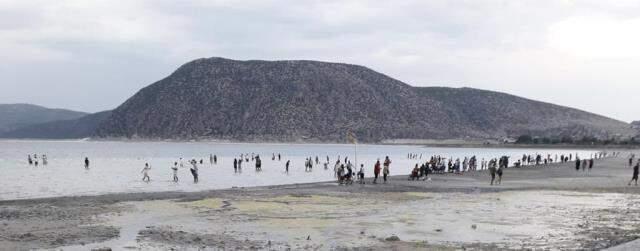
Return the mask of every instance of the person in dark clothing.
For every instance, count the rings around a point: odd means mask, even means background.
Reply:
[[[287,173],[288,175],[289,170],[290,160],[287,160],[286,164],[285,165],[285,173]]]
[[[353,172],[352,167],[350,162],[349,162],[346,167],[347,170],[345,176],[344,174],[343,180],[345,181],[345,185],[353,184]]]
[[[494,185],[495,178],[496,174],[496,164],[495,160],[491,160],[489,163],[489,170],[491,177],[491,181],[490,185]]]
[[[262,171],[261,166],[261,159],[259,155],[258,154],[255,158],[255,167],[256,171]]]
[[[640,164],[640,159],[637,164],[633,167],[633,173],[632,178],[628,184],[629,187],[634,180],[635,182],[636,187],[638,184],[638,179]]]
[[[198,171],[197,162],[195,159],[191,161],[192,167],[190,169],[191,172],[194,180],[194,183],[198,183]]]
[[[579,158],[576,158],[575,165],[576,171],[579,171],[580,169],[581,162]]]
[[[234,159],[233,165],[234,169],[234,173],[237,173],[238,171],[238,161],[235,157]]]
[[[374,167],[374,179],[373,183],[376,184],[381,170],[380,163],[379,159],[375,164]]]
[[[84,164],[85,166],[86,167],[84,168],[88,170],[90,165],[90,161],[89,161],[88,157],[85,157]]]
[[[410,177],[409,175],[409,180],[414,180],[419,179],[419,173],[420,171],[417,163],[411,172]]]

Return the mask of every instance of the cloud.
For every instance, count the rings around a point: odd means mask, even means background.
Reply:
[[[574,16],[566,19],[553,25],[549,28],[549,42],[551,47],[565,53],[569,53],[575,56],[580,57],[612,59],[636,58],[640,57],[640,49],[637,44],[640,44],[640,26],[640,17],[632,18],[618,18],[600,15],[598,16]]]
[[[218,56],[240,59],[308,59],[362,64],[413,85],[465,86],[503,91],[527,97],[576,107],[626,120],[639,119],[630,109],[615,109],[640,105],[631,94],[640,90],[634,80],[639,78],[640,52],[637,48],[640,38],[635,31],[640,27],[640,1],[548,1],[532,0],[510,1],[419,1],[313,0],[309,1],[283,0],[241,1],[213,0],[173,1],[164,0],[116,1],[20,1],[0,0],[0,51],[6,64],[0,66],[0,88],[7,91],[0,95],[0,102],[26,101],[92,111],[113,108],[130,96],[138,89],[165,76],[178,66],[194,58]],[[70,95],[105,96],[100,100],[88,100],[79,104],[53,95],[41,95],[34,101],[27,95],[33,87],[47,88],[45,83],[67,86]],[[611,102],[592,102],[593,89],[606,87],[614,98],[602,97]],[[28,72],[41,72],[35,76],[25,76]]]

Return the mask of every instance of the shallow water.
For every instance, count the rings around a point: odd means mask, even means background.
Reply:
[[[505,249],[526,250],[580,250],[606,247],[610,241],[623,236],[637,236],[640,196],[631,194],[599,194],[563,191],[509,191],[500,193],[430,193],[418,192],[396,193],[379,193],[357,196],[310,195],[306,196],[283,195],[257,198],[249,195],[232,198],[211,198],[189,202],[178,202],[169,200],[125,202],[119,205],[129,209],[119,213],[100,217],[102,224],[115,226],[121,229],[120,237],[101,243],[95,243],[85,246],[67,246],[64,250],[85,250],[101,247],[141,249],[216,250],[216,246],[204,249],[187,239],[170,237],[162,242],[152,240],[140,241],[140,231],[150,228],[166,230],[166,236],[171,236],[170,231],[184,231],[196,234],[214,234],[240,240],[247,239],[261,243],[273,241],[273,250],[284,250],[288,248],[314,250],[330,250],[339,248],[376,247],[386,237],[394,235],[405,241],[424,245],[439,245],[455,247],[485,247],[481,250]]]
[[[106,142],[84,141],[7,141],[0,141],[0,170],[3,174],[0,189],[0,200],[79,195],[92,195],[122,192],[185,191],[197,191],[226,188],[316,182],[333,180],[333,164],[329,164],[328,170],[324,170],[322,162],[326,162],[326,156],[330,157],[330,163],[334,163],[339,155],[343,160],[345,156],[355,162],[354,145],[326,144],[272,144],[193,142]],[[578,154],[582,156],[590,156],[594,151],[563,149],[511,149],[489,148],[443,148],[416,146],[390,145],[357,145],[357,164],[364,164],[366,176],[372,176],[374,162],[388,155],[392,159],[391,175],[407,175],[415,164],[426,160],[427,156],[436,155],[461,159],[475,155],[479,160],[499,157],[503,155],[512,156],[512,162],[523,154]],[[243,163],[243,173],[233,173],[233,158],[238,157],[241,153],[258,154],[262,156],[262,172],[255,172],[253,162]],[[194,184],[189,169],[188,159],[204,159],[204,164],[199,166],[200,183]],[[27,154],[46,154],[48,158],[48,165],[30,166],[27,162]],[[179,170],[180,183],[171,182],[172,172],[170,168],[180,158],[184,158],[184,167]],[[320,165],[314,165],[313,172],[305,172],[304,165],[305,157],[320,158]],[[152,168],[150,172],[151,182],[142,182],[141,168],[148,162]],[[423,154],[423,159],[413,160],[407,159],[407,153]],[[215,154],[219,157],[217,165],[209,164],[209,154]],[[84,170],[83,157],[89,157],[91,165],[90,170]],[[285,160],[291,160],[289,175],[284,172]],[[282,153],[282,161],[271,159],[273,154]]]

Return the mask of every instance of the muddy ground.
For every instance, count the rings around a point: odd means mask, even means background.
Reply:
[[[626,186],[632,172],[622,157],[598,161],[591,172],[575,171],[572,164],[506,170],[502,186],[489,186],[486,172],[461,175],[433,175],[429,181],[407,181],[406,176],[393,177],[387,184],[373,184],[342,186],[332,183],[321,183],[253,188],[246,188],[190,193],[115,194],[98,196],[54,198],[16,201],[0,201],[0,250],[52,249],[73,250],[111,249],[116,250],[322,250],[520,250],[524,249],[577,250],[598,250],[613,247],[617,250],[633,250],[638,247],[636,239],[640,238],[640,187]]]

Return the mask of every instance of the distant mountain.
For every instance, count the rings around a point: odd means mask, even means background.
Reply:
[[[344,141],[346,132],[351,129],[361,141],[374,142],[390,139],[436,139],[469,138],[481,139],[515,137],[525,134],[536,136],[609,137],[616,135],[626,137],[637,133],[626,123],[579,110],[526,99],[502,93],[465,88],[459,89],[435,87],[413,87],[367,68],[355,65],[309,61],[239,61],[219,58],[194,60],[182,66],[169,76],[141,90],[116,109],[98,127],[95,134],[99,137],[110,137],[160,139],[206,139],[302,141]]]
[[[61,109],[52,109],[30,104],[0,104],[0,134],[26,126],[60,120],[67,120],[76,119],[86,115],[87,113]]]
[[[97,127],[101,123],[110,116],[111,111],[98,112],[100,113],[90,114],[76,119],[55,121],[26,126],[11,131],[5,132],[0,134],[0,138],[15,138],[20,139],[24,138],[33,139],[77,139],[90,137],[94,135]]]
[[[632,128],[640,130],[640,121],[633,121],[631,124]]]
[[[494,137],[500,135],[510,137],[522,135],[529,135],[543,137],[561,137],[565,136],[579,138],[586,136],[606,139],[616,136],[632,136],[636,133],[629,129],[629,124],[602,116],[567,107],[531,100],[504,93],[466,88],[422,87],[417,89],[422,96],[431,98],[446,104],[445,109],[450,116],[454,117],[458,124],[469,125],[475,130],[485,133],[485,137]]]

